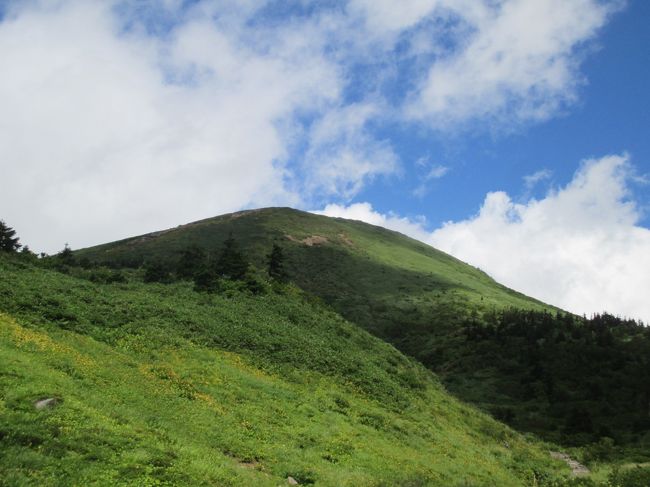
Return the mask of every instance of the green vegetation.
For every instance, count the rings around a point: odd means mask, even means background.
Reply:
[[[0,220],[0,252],[7,252],[11,253],[19,250],[21,246],[19,239],[16,235],[16,231],[12,228],[6,225],[4,221]]]
[[[650,329],[632,320],[625,320],[606,314],[587,319],[564,313],[551,313],[508,309],[487,314],[464,325],[463,334],[451,347],[455,354],[455,361],[450,357],[444,360],[445,369],[442,373],[451,391],[462,397],[468,397],[501,420],[520,430],[531,431],[557,443],[590,446],[585,449],[585,459],[589,461],[613,460],[620,456],[633,455],[637,461],[650,461]],[[637,450],[622,451],[620,445],[635,446]]]
[[[268,257],[268,274],[271,279],[281,282],[286,282],[288,279],[288,275],[284,267],[285,265],[285,257],[282,248],[276,243],[274,243],[271,252]]]
[[[341,486],[446,485],[558,485],[567,466],[549,457],[545,449],[448,395],[429,371],[381,341],[349,323],[292,285],[268,285],[268,292],[256,295],[233,284],[214,294],[195,292],[191,282],[143,283],[143,271],[66,268],[66,273],[45,269],[18,255],[0,257],[0,485],[284,485],[289,475],[302,484]],[[42,410],[35,407],[38,400],[47,400]]]
[[[136,265],[147,255],[172,264],[182,248],[196,244],[209,253],[219,249],[227,235],[235,235],[252,262],[262,269],[271,243],[283,241],[284,266],[291,281],[320,298],[344,317],[385,340],[439,374],[446,386],[462,399],[475,404],[513,426],[566,446],[598,444],[601,440],[614,439],[616,445],[647,451],[650,428],[647,415],[648,351],[650,338],[642,326],[611,318],[608,325],[594,329],[583,319],[561,313],[550,325],[536,326],[537,321],[546,323],[560,311],[500,285],[484,273],[444,253],[395,232],[359,222],[330,218],[283,208],[271,208],[221,216],[169,230],[79,251],[78,256],[113,266]],[[487,330],[468,339],[467,328],[473,326]]]
[[[650,334],[643,324],[606,315],[586,319],[568,314],[499,285],[483,272],[403,235],[359,222],[328,218],[288,209],[274,208],[232,214],[72,253],[68,246],[55,257],[40,259],[30,252],[0,254],[0,337],[0,439],[10,447],[0,459],[0,476],[7,485],[61,485],[89,485],[282,485],[290,476],[305,485],[505,485],[647,487],[650,444]],[[539,443],[538,437],[564,447],[594,472],[585,477],[567,478],[567,465],[550,458],[549,451],[563,448]],[[451,397],[445,389],[527,434],[526,438]],[[45,409],[34,408],[38,400],[49,401]]]

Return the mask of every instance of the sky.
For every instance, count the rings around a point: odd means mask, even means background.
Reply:
[[[55,253],[67,243],[74,249],[158,230],[244,208],[287,206],[384,225],[435,246],[483,270],[507,286],[575,313],[609,312],[650,322],[650,91],[650,2],[643,0],[282,0],[0,0],[0,217],[34,250]]]

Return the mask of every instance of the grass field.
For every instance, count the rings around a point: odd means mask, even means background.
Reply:
[[[544,445],[532,442],[446,393],[433,374],[385,343],[354,326],[290,285],[257,297],[234,289],[220,296],[195,293],[189,283],[144,284],[131,272],[126,283],[100,284],[40,268],[11,257],[0,257],[0,441],[0,485],[286,485],[289,475],[301,483],[330,486],[457,485],[550,485],[569,471],[562,463],[550,459]],[[54,406],[37,411],[35,401],[54,398]]]

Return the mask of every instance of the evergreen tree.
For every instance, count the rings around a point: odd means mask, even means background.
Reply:
[[[194,283],[194,287],[195,291],[209,292],[216,292],[219,288],[219,280],[215,272],[211,269],[206,267],[196,273],[193,277]]]
[[[232,280],[242,280],[245,276],[249,265],[235,240],[231,234],[225,241],[219,257],[216,263],[215,270],[218,276],[224,278]]]
[[[256,269],[250,264],[243,279],[247,290],[256,295],[263,294],[266,289],[263,280],[256,274]]]
[[[30,262],[36,262],[38,258],[36,254],[33,252],[31,250],[27,245],[24,245],[20,251],[20,254],[23,259]]]
[[[150,261],[145,264],[145,271],[143,279],[146,282],[158,282],[167,283],[171,281],[170,271],[159,261]]]
[[[185,279],[192,279],[204,270],[207,265],[207,257],[205,251],[201,248],[195,245],[193,245],[182,251],[177,266],[176,272],[179,277]]]
[[[16,234],[15,230],[8,226],[2,221],[0,219],[0,251],[9,252],[16,252],[22,245],[18,243],[20,238],[14,236]]]
[[[67,242],[62,250],[57,254],[57,258],[60,264],[65,265],[71,266],[75,264],[75,260],[73,252]]]
[[[274,243],[271,252],[268,257],[268,273],[271,278],[277,281],[284,282],[288,279],[287,273],[284,267],[284,262],[285,260],[282,248],[277,244]]]

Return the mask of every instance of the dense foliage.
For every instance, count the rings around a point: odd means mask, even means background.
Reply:
[[[468,396],[491,410],[496,417],[521,430],[530,431],[566,444],[588,444],[609,437],[617,444],[637,444],[650,453],[650,329],[637,322],[603,314],[588,319],[568,314],[507,309],[488,313],[465,323],[462,332],[465,338],[456,342],[454,349],[455,357],[431,365],[442,372],[450,388],[461,396]]]
[[[15,252],[19,250],[21,246],[19,239],[16,235],[16,231],[12,228],[6,225],[4,221],[0,220],[0,251],[5,252]]]
[[[214,294],[195,292],[191,282],[143,283],[144,271],[68,268],[63,272],[44,269],[19,256],[0,256],[0,485],[140,485],[282,485],[290,475],[303,485],[346,486],[431,485],[556,485],[567,466],[550,459],[546,451],[485,415],[452,399],[425,368],[358,328],[291,285],[270,287],[267,293],[257,295],[234,284]],[[47,408],[35,409],[37,400],[52,400]]]
[[[633,444],[643,448],[648,417],[644,410],[647,406],[645,379],[648,367],[647,334],[640,325],[604,315],[592,321],[570,316],[499,285],[482,272],[432,248],[388,230],[358,222],[328,218],[287,209],[267,209],[224,216],[145,236],[81,251],[81,255],[113,265],[128,263],[151,255],[164,262],[175,262],[179,250],[191,244],[202,246],[207,252],[219,250],[229,235],[236,235],[247,258],[261,268],[267,264],[270,244],[283,240],[283,266],[292,282],[319,297],[347,319],[362,326],[439,373],[447,386],[461,398],[475,403],[520,429],[534,432],[567,445],[598,443],[601,438],[613,438],[617,444]]]
[[[268,257],[268,274],[270,278],[280,282],[284,282],[288,280],[288,275],[285,266],[285,260],[284,253],[281,246],[274,242],[271,252]]]

